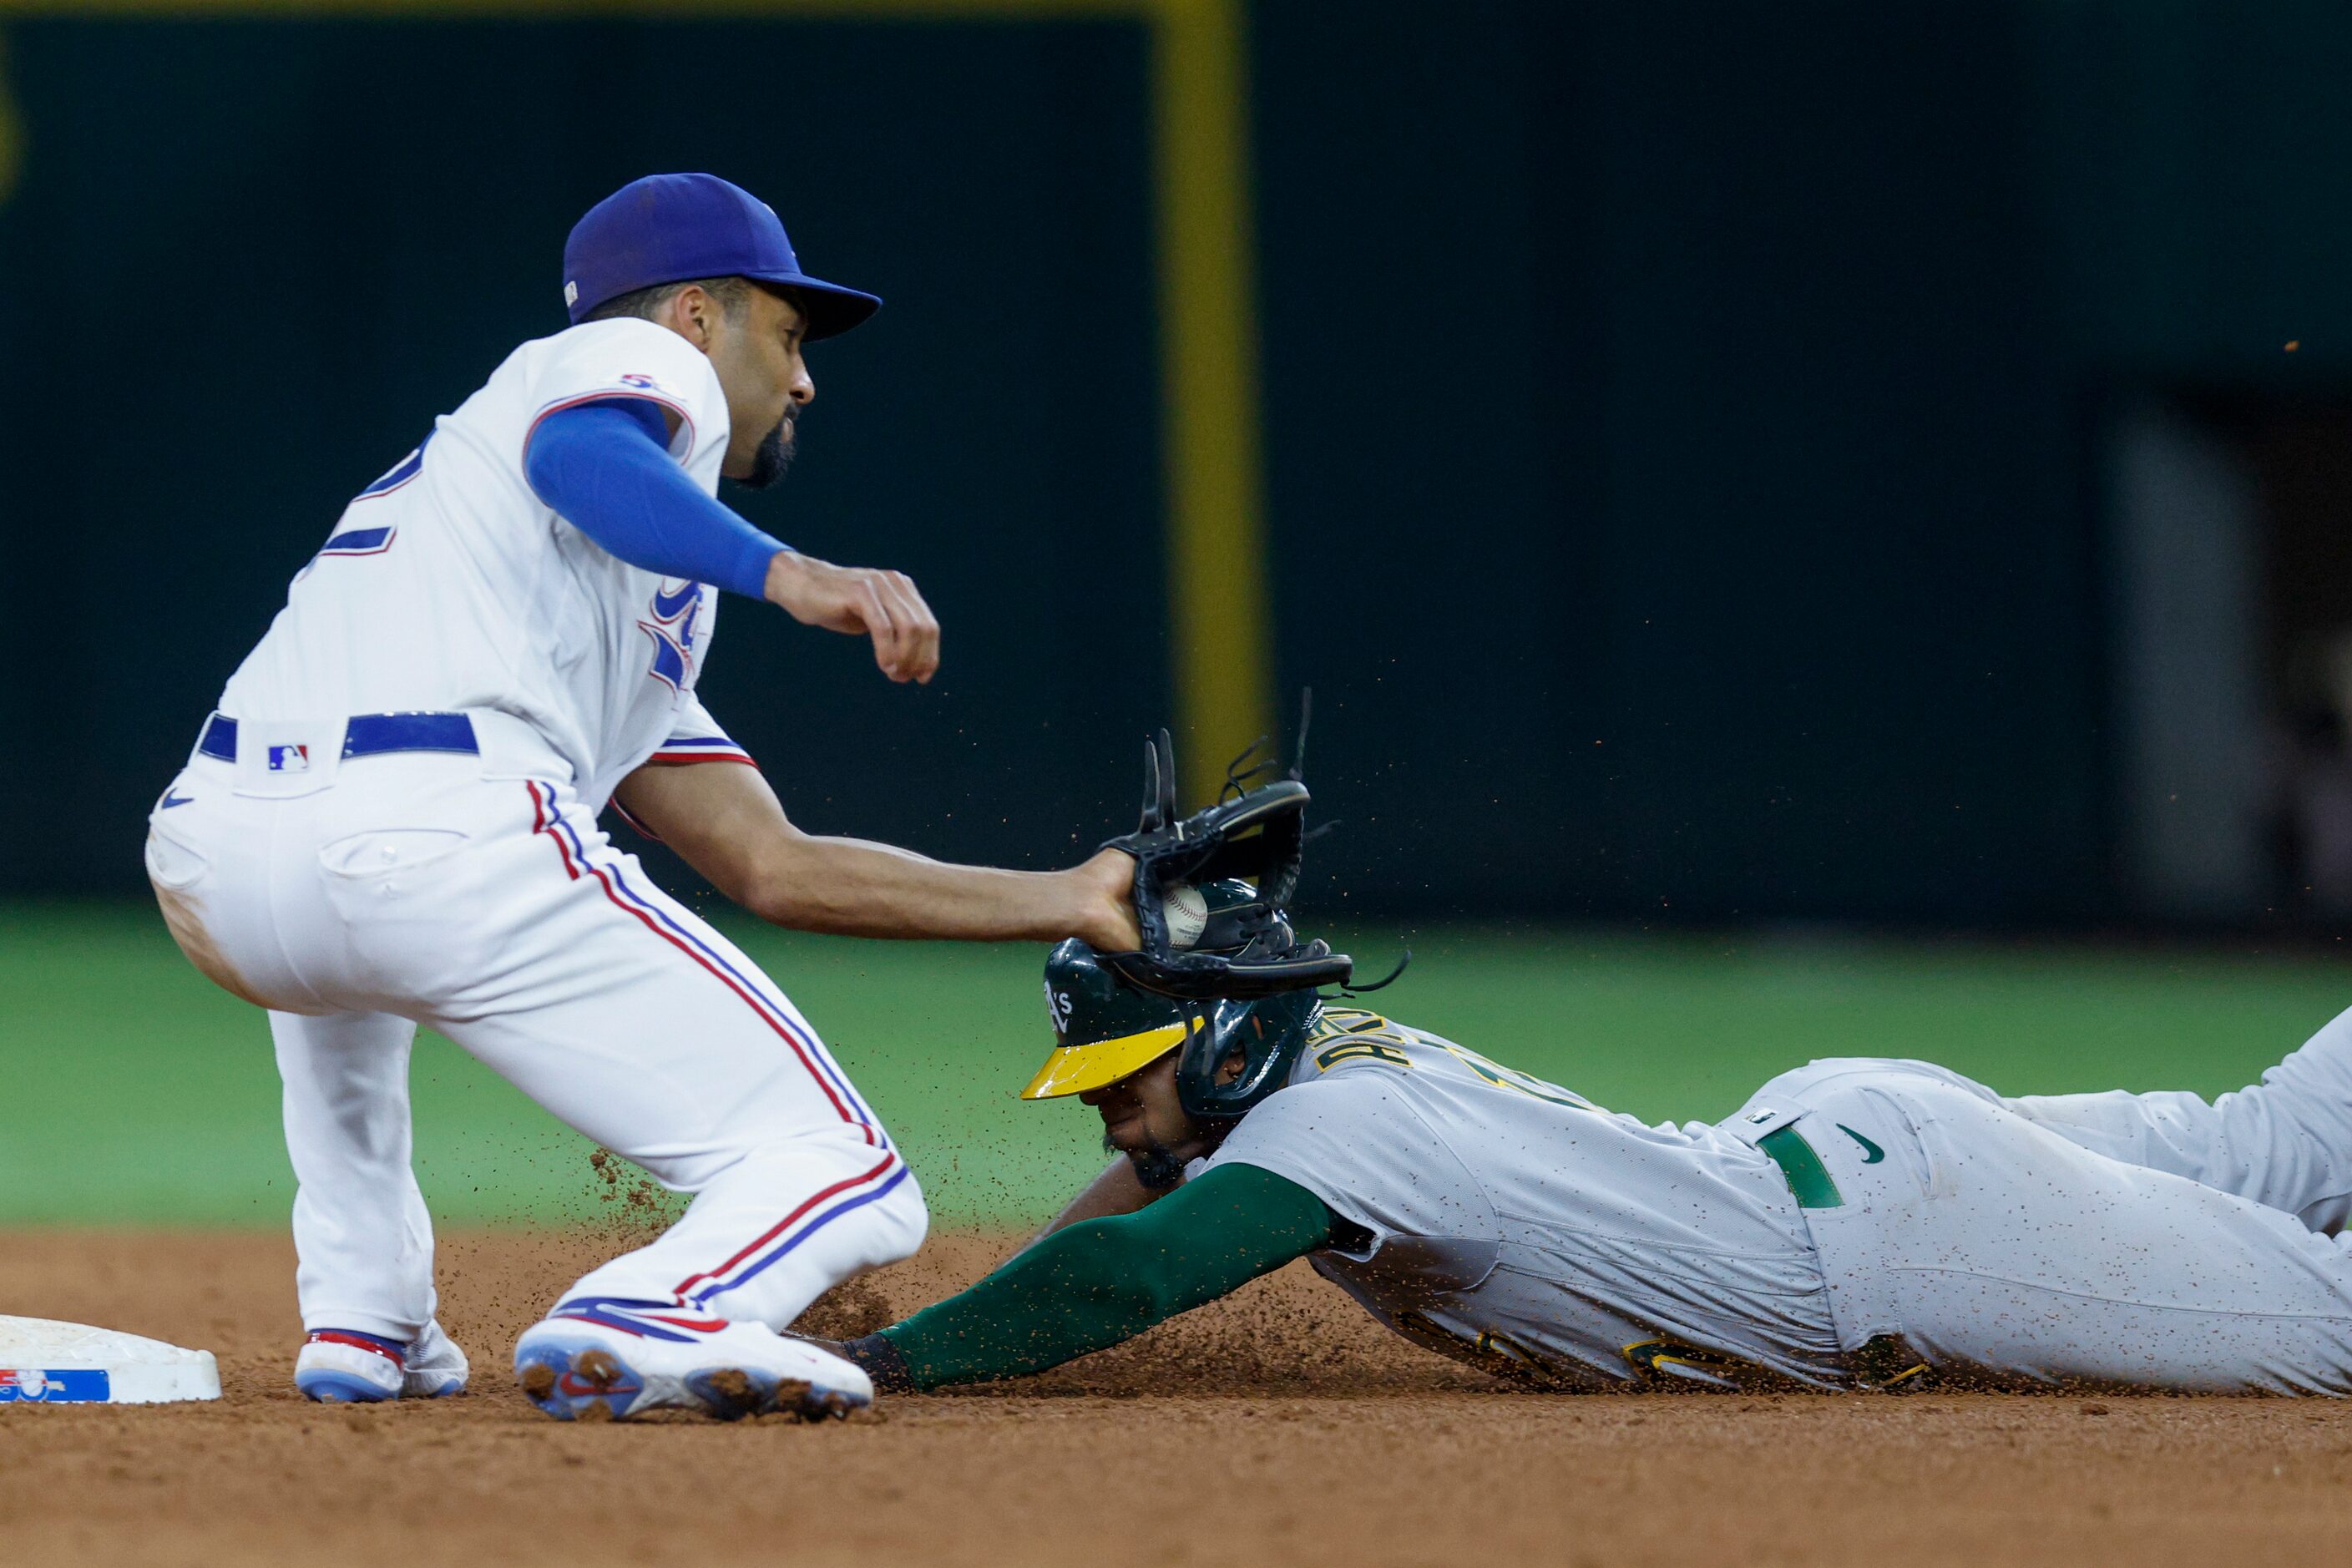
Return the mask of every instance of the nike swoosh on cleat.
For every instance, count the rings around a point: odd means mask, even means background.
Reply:
[[[167,789],[158,805],[158,809],[168,809],[191,803],[196,797],[175,795],[171,789]]]
[[[1839,1130],[1854,1139],[1865,1152],[1863,1163],[1868,1164],[1879,1163],[1885,1158],[1884,1149],[1866,1137],[1842,1123],[1837,1123]]]

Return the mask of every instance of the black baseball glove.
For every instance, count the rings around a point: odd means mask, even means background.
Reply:
[[[1129,983],[1148,991],[1188,1000],[1245,1000],[1326,985],[1346,985],[1352,976],[1352,961],[1320,941],[1297,942],[1285,912],[1298,883],[1305,839],[1304,811],[1311,798],[1294,764],[1288,777],[1253,788],[1242,787],[1247,774],[1235,775],[1234,795],[1180,820],[1175,816],[1172,742],[1164,729],[1148,747],[1142,817],[1139,830],[1106,843],[1136,858],[1133,898],[1143,939],[1139,952],[1100,954],[1103,963]],[[1258,889],[1257,906],[1242,916],[1239,945],[1207,951],[1181,950],[1171,941],[1166,912],[1166,894],[1178,883],[1200,884],[1225,878],[1247,879]]]

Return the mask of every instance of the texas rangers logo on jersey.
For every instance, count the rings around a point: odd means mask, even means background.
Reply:
[[[649,674],[675,689],[683,691],[691,684],[696,635],[696,622],[702,600],[702,584],[688,582],[673,589],[667,580],[654,595],[651,604],[652,621],[640,620],[637,624],[653,640],[653,662]]]

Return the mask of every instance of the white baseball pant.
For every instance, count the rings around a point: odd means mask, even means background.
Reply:
[[[582,1278],[562,1300],[682,1304],[782,1329],[839,1279],[912,1254],[928,1225],[919,1187],[876,1118],[790,1000],[737,947],[652,884],[635,858],[613,847],[538,739],[510,719],[475,714],[488,757],[406,752],[338,763],[341,725],[243,727],[236,764],[194,756],[152,817],[147,865],[169,923],[192,962],[229,990],[268,1009],[284,1089],[285,1132],[299,1186],[293,1211],[303,1322],[411,1341],[436,1312],[431,1224],[410,1165],[409,1050],[419,1023],[438,1029],[572,1127],[695,1198],[666,1235]],[[262,747],[303,735],[311,767],[290,779],[264,771]]]
[[[1886,1059],[1820,1060],[1768,1083],[1727,1126],[1746,1138],[1793,1125],[1824,1162],[1844,1202],[1804,1212],[1820,1250],[1842,1346],[1853,1351],[1878,1333],[1900,1333],[1933,1364],[1969,1369],[1997,1384],[2098,1384],[2193,1391],[2352,1394],[2352,1245],[2336,1234],[2352,1204],[2352,1012],[2338,1016],[2253,1087],[2208,1101],[2191,1094],[2115,1092],[2011,1099],[1931,1063]]]

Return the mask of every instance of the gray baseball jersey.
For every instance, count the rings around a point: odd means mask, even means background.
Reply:
[[[1425,1346],[1521,1382],[1585,1388],[1660,1378],[1738,1386],[1774,1373],[1813,1385],[1844,1381],[1819,1262],[1803,1216],[1779,1166],[1740,1139],[1708,1124],[1648,1126],[1433,1036],[1357,1009],[1327,1008],[1285,1088],[1248,1113],[1212,1157],[1189,1170],[1237,1162],[1274,1172],[1314,1193],[1353,1230],[1310,1261],[1384,1323]]]
[[[1313,1191],[1349,1227],[1312,1263],[1382,1321],[1431,1349],[1547,1387],[1620,1384],[1645,1375],[1739,1387],[1783,1378],[1828,1386],[1904,1383],[1908,1365],[1958,1370],[1995,1386],[2124,1385],[2192,1391],[2352,1394],[2352,1239],[2336,1233],[2352,1206],[2352,1013],[2338,1017],[2251,1088],[2208,1101],[2192,1094],[2111,1092],[2011,1099],[1928,1062],[1878,1058],[1821,1060],[1771,1080],[1725,1124],[1647,1127],[1439,1038],[1360,1011],[1331,1011],[1319,1022],[1286,1086],[1244,1117],[1210,1162],[1256,1164]],[[1750,1144],[1787,1130],[1818,1162],[1803,1207],[1773,1161]]]

